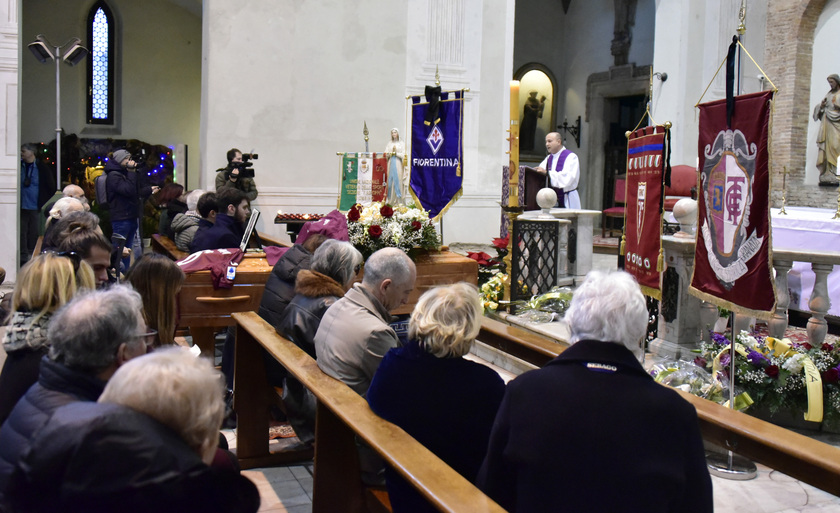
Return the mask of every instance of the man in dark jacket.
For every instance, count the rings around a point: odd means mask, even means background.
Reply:
[[[113,232],[123,236],[126,240],[125,247],[131,248],[138,229],[138,222],[141,216],[141,208],[143,203],[148,197],[160,188],[156,186],[148,186],[142,174],[136,172],[137,164],[131,157],[130,153],[123,148],[114,152],[112,158],[106,163],[105,170],[107,174],[106,185],[107,195]],[[122,262],[127,271],[131,259],[127,256]]]
[[[244,193],[238,189],[230,188],[224,188],[217,195],[217,214],[213,226],[203,230],[199,229],[194,238],[191,247],[192,252],[210,249],[231,248],[239,248],[244,232],[245,224],[250,214],[250,205]]]
[[[24,265],[31,257],[37,243],[40,225],[45,221],[39,215],[42,208],[52,197],[56,191],[55,173],[42,161],[36,158],[37,147],[29,143],[21,145],[21,166],[20,189],[21,193],[20,214],[20,266]]]
[[[267,281],[259,308],[258,314],[276,329],[280,326],[285,310],[295,295],[295,285],[297,277],[300,271],[309,269],[312,254],[329,238],[321,234],[313,234],[305,239],[301,245],[297,243],[287,250],[275,265]],[[263,349],[264,358],[268,382],[277,386],[282,386],[283,379],[289,374],[267,351]]]
[[[48,420],[54,411],[65,404],[78,401],[96,401],[108,380],[123,363],[146,352],[144,334],[147,329],[142,317],[142,302],[139,295],[129,287],[115,286],[108,289],[77,297],[55,314],[51,322],[48,338],[51,347],[49,355],[42,360],[38,382],[30,388],[17,404],[0,430],[0,506],[11,473],[20,456],[28,446],[33,436]]]
[[[45,427],[33,439],[29,450],[22,455],[10,482],[8,496],[16,511],[29,513],[58,511],[129,512],[167,511],[190,512],[255,512],[259,506],[259,494],[254,484],[234,470],[208,467],[215,454],[224,407],[218,373],[207,359],[197,358],[179,347],[156,351],[122,366],[109,381],[97,404],[76,402],[58,409]]]
[[[200,217],[197,228],[188,244],[189,251],[192,253],[197,252],[195,239],[198,238],[200,244],[204,244],[202,240],[204,237],[204,232],[212,228],[215,223],[218,211],[218,199],[216,193],[212,192],[206,192],[199,197],[196,209]]]
[[[298,273],[302,270],[310,268],[311,255],[329,238],[321,234],[313,234],[300,243],[296,243],[284,253],[275,265],[267,281],[260,305],[258,314],[270,324],[276,328],[279,324],[286,307],[295,295],[295,283]]]
[[[487,452],[476,484],[507,511],[633,511],[685,513],[713,511],[712,486],[705,459],[703,444],[694,407],[673,391],[656,383],[640,364],[648,316],[643,295],[633,277],[623,272],[609,273],[591,272],[575,293],[566,318],[570,325],[572,346],[542,368],[522,374],[508,385],[493,427]]]

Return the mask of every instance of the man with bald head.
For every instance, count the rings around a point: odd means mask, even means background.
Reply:
[[[548,177],[546,186],[551,186],[558,194],[558,202],[560,207],[572,209],[581,209],[580,195],[577,191],[580,177],[580,167],[578,157],[564,146],[561,134],[557,132],[552,132],[546,135],[546,148],[549,154],[535,170]]]
[[[386,352],[399,344],[396,333],[389,324],[392,318],[390,313],[406,303],[414,287],[416,276],[415,265],[403,250],[395,248],[384,248],[372,254],[364,265],[364,278],[328,309],[321,321],[314,340],[318,365],[325,373],[342,381],[362,396],[366,394],[372,378]]]
[[[80,186],[73,184],[69,184],[63,188],[61,192],[56,192],[52,199],[46,204],[44,206],[42,210],[45,218],[49,218],[51,216],[51,212],[59,200],[66,198],[72,198],[78,200],[82,205],[84,211],[90,211],[90,206],[83,190]]]
[[[83,189],[79,186],[74,184],[70,184],[65,187],[62,192],[65,197],[75,198],[81,202],[85,206],[85,210],[87,211],[91,210],[89,205]]]

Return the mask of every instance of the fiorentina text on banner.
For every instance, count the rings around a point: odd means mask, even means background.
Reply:
[[[429,217],[435,221],[459,198],[462,192],[462,147],[463,91],[442,92],[439,107],[439,121],[427,124],[423,122],[430,105],[420,96],[413,96],[411,100],[412,104],[410,176],[410,191],[415,200],[421,207],[429,212]]]
[[[656,299],[661,299],[660,275],[657,265],[661,249],[661,232],[663,180],[666,156],[665,145],[666,133],[663,127],[648,127],[635,131],[628,140],[628,147],[626,184],[627,188],[625,214],[625,270],[634,276],[645,294]]]
[[[772,91],[736,96],[731,126],[727,127],[726,99],[700,104],[699,141],[700,188],[698,192],[698,228],[694,271],[691,283],[691,293],[702,299],[732,311],[765,318],[775,310],[776,294],[772,272],[769,203],[769,157],[768,144]]]

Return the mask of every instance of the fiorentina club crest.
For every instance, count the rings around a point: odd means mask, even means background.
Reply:
[[[436,155],[441,147],[444,139],[443,134],[438,125],[435,125],[426,140],[434,155]]]
[[[725,130],[719,132],[712,144],[706,146],[704,153],[705,161],[701,176],[701,185],[703,189],[706,215],[701,230],[707,250],[710,265],[721,284],[728,289],[749,270],[746,263],[759,252],[764,237],[757,237],[755,229],[750,223],[750,209],[753,199],[752,187],[756,171],[757,144],[748,142],[740,130]]]
[[[647,182],[639,182],[637,192],[637,220],[636,226],[637,240],[637,244],[639,243],[644,226],[645,212],[645,207],[647,188]]]

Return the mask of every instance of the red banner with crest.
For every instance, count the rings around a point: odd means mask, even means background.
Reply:
[[[769,191],[770,187],[768,142],[773,91],[766,91],[736,97],[730,124],[727,127],[727,105],[724,99],[700,105],[699,144],[700,189],[698,193],[698,224],[694,271],[690,290],[695,296],[729,310],[765,318],[775,310],[776,297],[772,268]]]
[[[662,202],[664,169],[667,163],[666,152],[666,130],[662,127],[647,127],[633,132],[628,140],[624,248],[625,270],[634,276],[645,294],[656,299],[661,299],[660,275],[661,267],[661,258]]]

